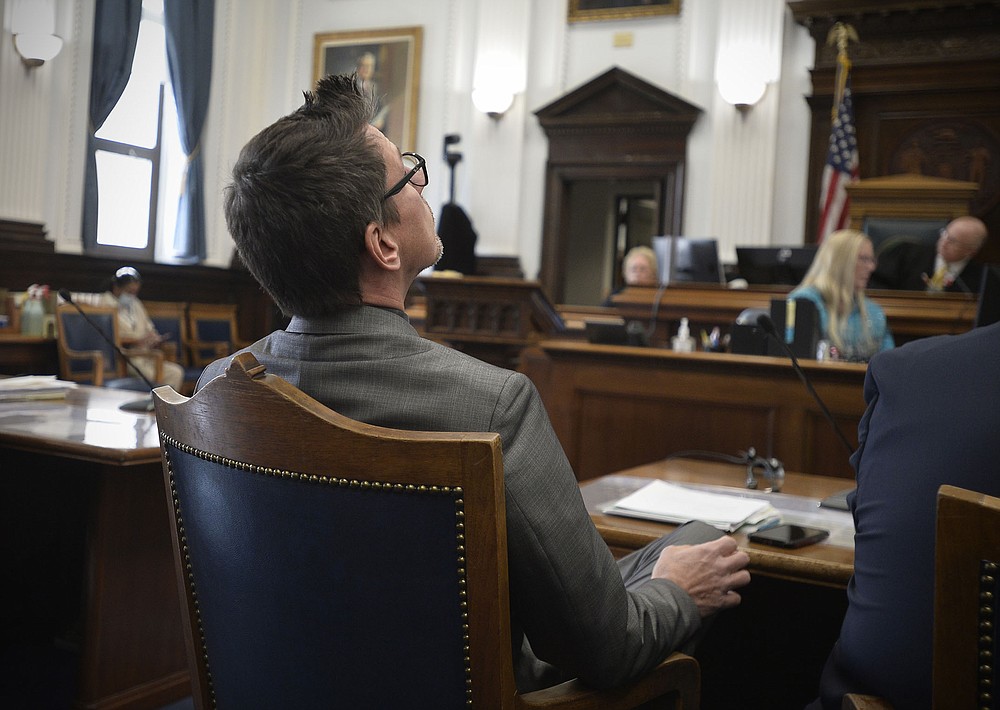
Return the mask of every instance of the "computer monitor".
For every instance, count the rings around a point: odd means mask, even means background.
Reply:
[[[812,262],[817,249],[816,245],[793,247],[778,246],[766,247],[736,247],[737,261],[739,276],[751,284],[770,285],[797,285],[802,281]]]
[[[992,324],[1000,320],[1000,265],[990,264],[985,267],[980,287],[976,317],[974,323],[974,327],[980,327]]]
[[[662,236],[654,236],[651,241],[659,263],[660,283],[696,282],[721,284],[725,283],[721,263],[719,259],[717,239],[711,238],[697,238]]]

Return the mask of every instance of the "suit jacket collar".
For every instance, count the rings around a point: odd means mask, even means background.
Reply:
[[[307,317],[293,316],[285,330],[290,333],[315,334],[383,334],[390,333],[410,335],[418,335],[410,324],[407,314],[400,310],[363,305],[355,307],[346,307],[328,315],[317,317]]]

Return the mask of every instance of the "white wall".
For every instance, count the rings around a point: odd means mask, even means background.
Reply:
[[[56,58],[40,67],[31,69],[24,66],[14,48],[10,33],[11,3],[3,3],[3,32],[0,38],[0,218],[43,223],[59,251],[81,251],[80,228],[89,90],[89,74],[94,0],[58,0],[55,31],[65,40],[62,51]],[[4,284],[18,289],[28,284]]]
[[[441,152],[444,133],[461,133],[464,158],[457,168],[456,200],[468,211],[480,236],[477,249],[482,254],[519,255],[526,274],[532,278],[539,268],[547,143],[533,112],[612,66],[619,66],[705,109],[690,137],[684,215],[685,234],[719,237],[728,260],[735,244],[802,243],[807,179],[809,65],[814,47],[807,32],[793,23],[783,0],[683,0],[681,15],[637,20],[567,24],[565,0],[261,0],[216,0],[216,45],[211,104],[204,140],[208,193],[206,197],[209,264],[228,265],[232,249],[221,212],[221,192],[240,147],[256,131],[301,104],[301,92],[311,85],[315,33],[415,25],[423,26],[417,150],[428,159],[431,182],[424,194],[435,211],[448,199],[448,169]],[[13,50],[9,30],[9,2],[2,1],[5,31],[0,43],[0,218],[44,222],[59,251],[78,251],[93,10],[93,0],[58,0],[57,25],[67,43],[59,56],[39,69],[25,70]],[[714,82],[716,58],[729,43],[750,39],[777,54],[779,76],[756,107],[743,117],[721,100]],[[470,98],[478,52],[507,46],[523,54],[524,91],[498,122],[474,111]],[[614,47],[616,33],[631,34],[631,47]]]

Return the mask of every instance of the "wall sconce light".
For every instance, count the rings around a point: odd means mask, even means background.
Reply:
[[[471,97],[474,105],[480,111],[495,120],[499,120],[512,105],[514,98],[514,92],[500,87],[482,87],[473,89]]]
[[[471,96],[475,108],[497,121],[512,107],[515,96],[524,89],[523,71],[519,70],[517,64],[513,58],[505,54],[487,53],[477,60]]]
[[[718,88],[721,95],[728,104],[732,105],[739,111],[744,114],[763,97],[766,90],[766,82],[758,77],[742,76],[744,77],[731,77],[725,81],[721,79],[718,82]]]
[[[722,99],[745,115],[765,94],[768,82],[775,80],[774,71],[768,71],[768,61],[762,49],[745,44],[736,44],[725,49],[718,58],[716,69],[716,83]]]
[[[63,40],[55,34],[55,0],[14,0],[10,27],[15,48],[26,67],[37,67],[54,58],[62,48]]]

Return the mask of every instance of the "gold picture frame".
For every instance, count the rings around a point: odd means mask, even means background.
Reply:
[[[680,13],[681,0],[569,0],[568,19],[570,23],[578,22],[642,18],[667,15],[676,15]]]
[[[377,113],[372,123],[403,151],[414,150],[416,143],[416,137],[422,38],[422,26],[406,27],[316,34],[314,38],[314,82],[325,75],[357,72],[362,79],[371,82],[370,87],[378,102]]]

